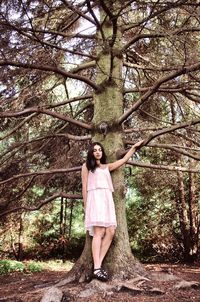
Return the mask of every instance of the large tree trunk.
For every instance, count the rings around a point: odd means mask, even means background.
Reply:
[[[23,233],[24,229],[23,224],[23,219],[22,215],[24,214],[21,214],[20,217],[19,228],[18,243],[18,259],[16,260],[22,261],[23,257],[23,240],[24,242]]]
[[[179,218],[181,234],[182,234],[183,248],[184,258],[187,262],[188,258],[190,249],[190,243],[189,226],[189,222],[187,210],[186,201],[185,190],[184,188],[183,173],[180,171],[177,172],[178,178],[178,187],[179,195],[176,201],[177,203],[177,207]]]
[[[194,173],[190,172],[189,173],[189,196],[188,200],[189,208],[190,228],[190,261],[192,262],[197,258],[198,252],[198,237],[197,218],[197,212],[196,203],[195,190],[196,192],[195,184]],[[194,165],[191,159],[190,161],[190,167],[191,169]]]
[[[183,251],[184,261],[189,262],[193,262],[197,256],[198,248],[198,229],[196,223],[196,219],[197,219],[196,215],[195,192],[194,174],[189,173],[189,183],[188,206],[186,200],[186,195],[183,178],[183,173],[179,171],[178,176],[179,196],[176,201],[180,225],[181,235],[182,233]]]
[[[113,54],[119,53],[121,46],[121,31],[116,31],[116,38],[113,46],[111,45],[112,41],[110,39],[113,33],[113,28],[111,22],[106,18],[102,30],[104,33],[104,43],[101,42],[102,40],[101,32],[98,32],[99,41],[98,45],[102,45],[97,49],[98,62],[98,66],[96,82],[100,88],[98,92],[94,94],[93,98],[94,102],[94,111],[93,124],[94,128],[93,137],[93,141],[98,141],[102,143],[105,149],[109,162],[117,159],[117,151],[123,150],[123,141],[121,125],[114,123],[123,114],[122,63],[122,56]],[[142,266],[133,256],[130,249],[125,210],[124,191],[124,178],[123,167],[112,173],[113,182],[115,191],[114,196],[118,226],[116,232],[116,234],[108,254],[104,261],[104,265],[113,277],[127,278],[134,275],[144,273]],[[91,246],[91,238],[87,237],[85,247],[81,256],[75,265],[71,272],[79,279],[83,280],[89,277],[92,269]],[[102,21],[105,17],[103,12],[100,12]]]

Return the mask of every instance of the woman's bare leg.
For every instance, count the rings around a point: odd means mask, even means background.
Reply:
[[[102,244],[102,238],[104,237],[105,233],[105,229],[104,227],[100,227],[94,226],[94,233],[92,241],[92,253],[94,265],[94,269],[97,269],[101,267],[100,253]]]
[[[101,241],[100,251],[99,264],[100,266],[98,267],[101,267],[101,265],[106,254],[110,246],[115,233],[115,227],[112,226],[105,229],[105,235]]]

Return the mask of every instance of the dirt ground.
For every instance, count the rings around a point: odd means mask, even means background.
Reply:
[[[128,290],[110,293],[109,295],[101,293],[97,293],[89,297],[79,297],[79,295],[85,288],[86,284],[70,284],[66,285],[61,288],[64,294],[62,302],[72,301],[81,302],[122,302],[167,302],[200,302],[200,288],[191,288],[186,290],[180,289],[179,290],[172,288],[178,280],[183,279],[189,281],[195,281],[200,282],[200,267],[198,266],[159,264],[149,265],[145,265],[147,271],[161,275],[160,280],[154,281],[154,286],[162,290],[163,294],[158,295],[154,294],[141,293],[139,294]],[[0,276],[0,302],[35,302],[40,300],[48,286],[52,286],[61,280],[65,278],[67,271],[41,271],[43,272],[33,274],[15,273],[8,276]],[[178,279],[171,278],[171,280],[163,280],[162,275],[166,273],[169,276],[176,276]]]

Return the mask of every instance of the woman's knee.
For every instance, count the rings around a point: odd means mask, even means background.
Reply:
[[[103,238],[105,234],[105,228],[103,227],[94,227],[94,237],[99,237]]]
[[[110,235],[110,238],[113,238],[115,234],[115,227],[109,227],[107,228],[106,229],[106,233],[109,237]]]

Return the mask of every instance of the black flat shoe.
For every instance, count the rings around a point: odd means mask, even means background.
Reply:
[[[97,268],[99,269],[94,269],[93,274],[93,278],[94,278],[101,281],[106,282],[108,280],[108,276],[106,276],[103,272],[101,268]]]
[[[105,271],[102,267],[101,269],[102,273],[108,278],[108,274],[107,271]]]

